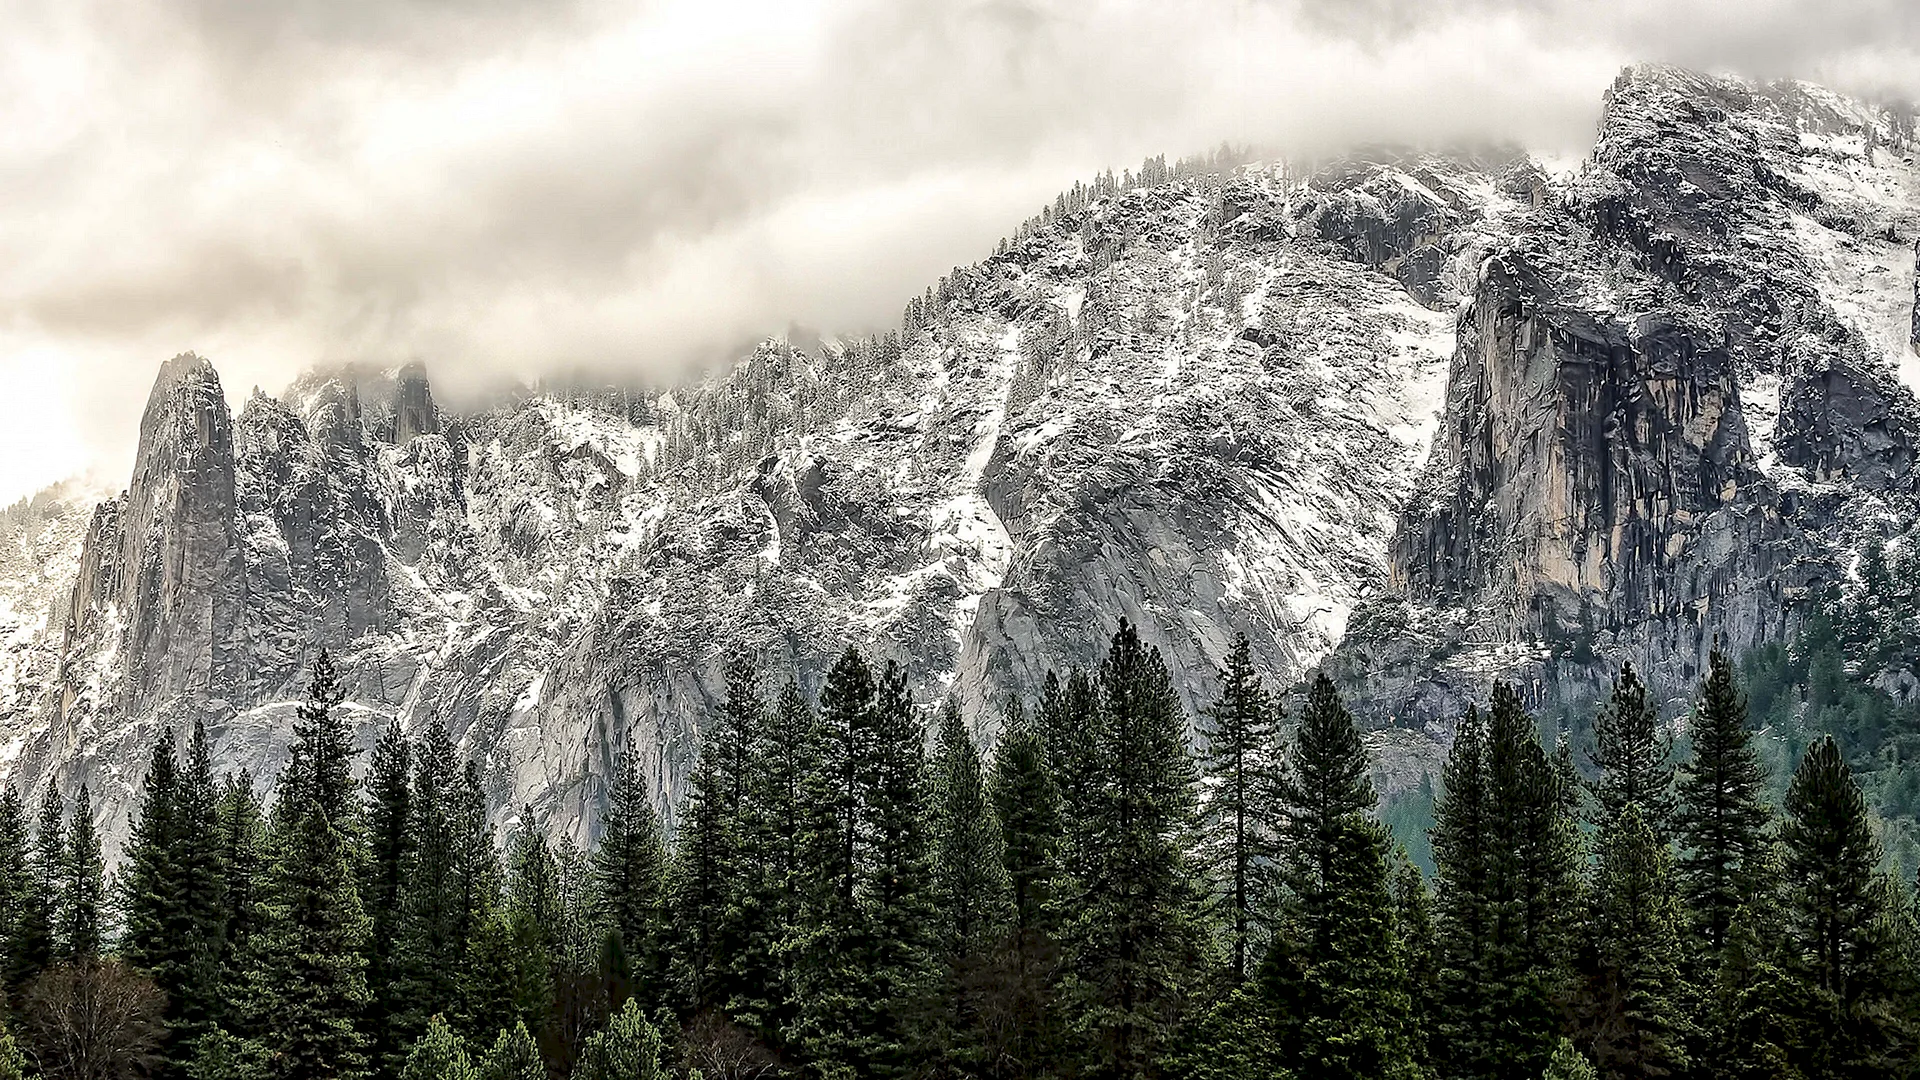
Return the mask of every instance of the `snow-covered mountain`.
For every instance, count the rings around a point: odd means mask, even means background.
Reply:
[[[121,839],[155,730],[207,720],[221,760],[269,778],[283,761],[294,699],[320,645],[343,661],[365,743],[393,716],[412,729],[439,718],[481,763],[495,808],[586,838],[616,749],[632,740],[664,801],[680,791],[730,651],[811,686],[846,643],[905,664],[923,701],[954,695],[986,734],[1008,695],[1031,693],[1049,669],[1089,663],[1122,617],[1165,653],[1196,708],[1236,631],[1282,681],[1326,657],[1349,674],[1364,669],[1386,788],[1418,783],[1459,703],[1496,675],[1517,675],[1540,697],[1632,656],[1676,688],[1693,676],[1714,633],[1741,648],[1785,630],[1795,597],[1844,569],[1861,536],[1912,520],[1920,178],[1910,117],[1800,84],[1762,87],[1643,67],[1614,84],[1591,158],[1560,172],[1517,151],[1374,151],[1322,166],[1149,167],[1066,194],[997,253],[914,301],[901,334],[805,349],[770,341],[724,374],[669,390],[546,388],[468,411],[436,406],[425,371],[317,371],[232,413],[213,365],[186,355],[160,369],[127,490],[93,508],[83,491],[53,491],[0,516],[0,750],[17,784],[91,785],[109,842]]]

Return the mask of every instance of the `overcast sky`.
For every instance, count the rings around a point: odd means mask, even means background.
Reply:
[[[237,403],[254,384],[273,392],[314,362],[425,360],[438,384],[474,383],[584,365],[658,371],[729,356],[756,338],[798,325],[831,334],[890,326],[905,300],[952,265],[974,261],[1057,190],[1100,169],[1232,142],[1304,150],[1375,138],[1434,140],[1485,134],[1572,153],[1586,149],[1603,89],[1623,64],[1650,59],[1920,99],[1920,4],[1904,0],[945,0],[727,2],[722,0],[0,0],[0,473],[0,501],[85,469],[123,485],[142,404],[158,363],[186,349],[212,358]]]

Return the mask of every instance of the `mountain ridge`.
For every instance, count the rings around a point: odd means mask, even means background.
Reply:
[[[1885,265],[1920,235],[1911,123],[1804,84],[1764,87],[1662,68],[1634,68],[1610,90],[1593,155],[1564,177],[1522,153],[1372,152],[1303,172],[1284,165],[1159,166],[1064,196],[995,253],[912,302],[902,333],[803,350],[769,341],[726,373],[666,391],[533,392],[465,412],[437,406],[423,370],[316,372],[230,412],[211,364],[189,355],[162,366],[128,489],[90,512],[60,633],[42,625],[15,679],[49,678],[57,694],[6,685],[0,729],[13,782],[91,788],[110,847],[121,839],[152,730],[209,719],[220,759],[270,777],[284,755],[293,697],[318,645],[338,654],[364,745],[390,720],[445,723],[481,768],[495,814],[529,813],[578,840],[594,834],[614,751],[631,739],[663,810],[682,788],[726,654],[739,649],[810,686],[845,642],[904,664],[920,701],[956,697],[984,737],[1009,696],[1034,694],[1046,671],[1090,662],[1121,617],[1167,655],[1195,712],[1234,633],[1251,636],[1262,672],[1286,684],[1315,661],[1367,681],[1385,795],[1431,772],[1459,707],[1495,677],[1518,677],[1530,697],[1591,684],[1622,658],[1644,660],[1669,694],[1691,680],[1716,634],[1743,648],[1790,631],[1790,601],[1835,578],[1864,534],[1912,520],[1914,422],[1914,285]]]

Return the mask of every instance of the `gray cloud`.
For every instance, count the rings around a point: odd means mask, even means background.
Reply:
[[[655,372],[730,355],[746,342],[796,323],[844,334],[890,325],[905,298],[953,264],[974,260],[1057,189],[1100,168],[1237,141],[1312,153],[1360,140],[1495,136],[1576,152],[1589,136],[1604,86],[1621,64],[1650,58],[1920,97],[1920,15],[1904,0],[1816,3],[1811,0],[1157,0],[795,0],[758,4],[724,0],[193,0],[10,0],[0,82],[0,378],[30,370],[61,400],[23,424],[0,404],[0,498],[93,458],[117,473],[154,364],[184,347],[213,356],[237,394],[256,380],[272,390],[314,361],[426,359],[442,382],[471,383],[584,364]],[[71,446],[28,458],[22,446]]]

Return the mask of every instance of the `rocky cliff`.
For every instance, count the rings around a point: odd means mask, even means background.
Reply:
[[[293,701],[318,647],[343,661],[363,742],[388,723],[444,722],[482,765],[495,811],[588,838],[617,748],[635,745],[665,806],[683,786],[728,653],[740,651],[811,689],[844,642],[904,663],[923,702],[955,696],[986,735],[1008,697],[1032,693],[1048,670],[1088,663],[1123,617],[1167,655],[1196,709],[1234,633],[1248,633],[1264,670],[1284,682],[1321,659],[1367,679],[1383,788],[1405,790],[1432,768],[1459,705],[1495,677],[1519,677],[1537,700],[1594,685],[1623,657],[1647,664],[1670,691],[1690,680],[1715,634],[1740,648],[1790,630],[1797,598],[1844,573],[1861,539],[1913,520],[1913,244],[1920,235],[1920,174],[1896,115],[1799,84],[1761,87],[1653,68],[1625,72],[1609,94],[1592,156],[1558,173],[1520,151],[1373,151],[1327,165],[1165,165],[1074,188],[984,262],[958,270],[912,303],[902,332],[805,349],[770,341],[725,373],[671,388],[544,385],[468,410],[437,404],[424,369],[317,371],[232,413],[212,366],[193,356],[168,362],[156,383],[128,490],[89,512],[67,498],[38,503],[47,535],[64,570],[1,594],[49,617],[23,620],[1,717],[16,784],[92,785],[109,840],[121,837],[155,728],[207,719],[223,760],[270,778],[283,760]]]

